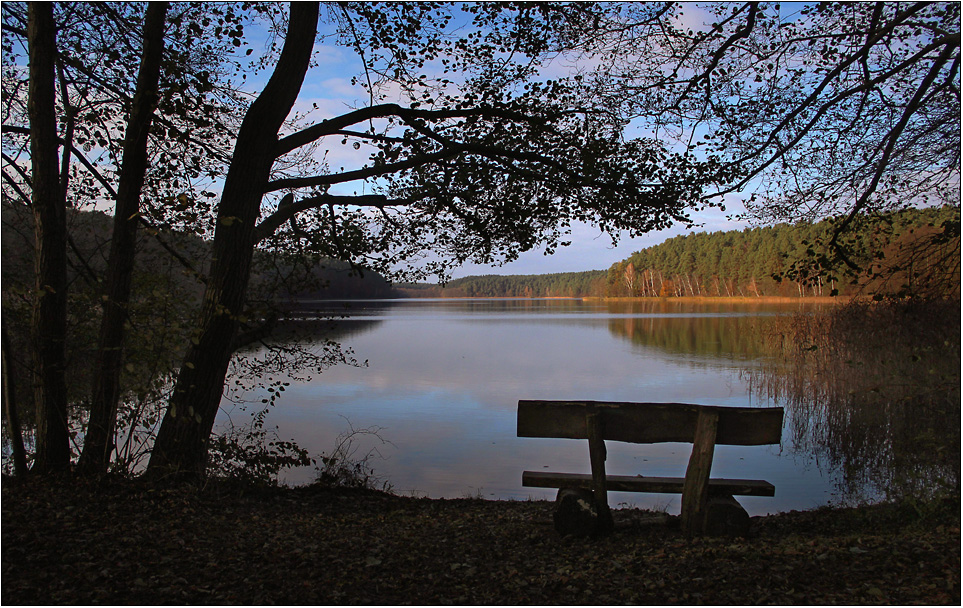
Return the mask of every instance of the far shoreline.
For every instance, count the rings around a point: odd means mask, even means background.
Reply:
[[[606,296],[580,296],[582,300],[633,302],[674,301],[696,303],[707,303],[711,302],[726,303],[799,303],[804,302],[826,304],[847,304],[857,296],[809,296],[805,297],[787,296],[690,296],[668,297],[628,297]]]
[[[387,299],[418,300],[490,300],[494,299],[503,300],[568,300],[618,302],[673,302],[743,304],[754,303],[784,304],[805,303],[830,304],[847,304],[860,296],[807,296],[803,297],[793,296],[675,296],[671,297],[609,296],[475,296],[445,296],[441,295],[421,296],[405,295],[401,297]]]

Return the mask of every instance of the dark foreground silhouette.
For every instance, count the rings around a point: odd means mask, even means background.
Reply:
[[[212,483],[203,488],[150,486],[134,481],[16,481],[5,477],[2,490],[2,604],[475,604],[867,604],[958,604],[960,600],[960,503],[958,498],[931,503],[795,512],[752,519],[750,537],[685,540],[672,516],[630,509],[615,511],[615,534],[602,540],[558,536],[552,525],[553,503],[405,498],[371,491],[318,488],[262,489]]]

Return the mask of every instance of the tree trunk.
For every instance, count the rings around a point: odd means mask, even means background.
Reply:
[[[17,407],[16,390],[13,371],[10,364],[10,356],[11,350],[7,336],[6,323],[2,323],[2,336],[2,392],[4,420],[7,425],[8,434],[11,440],[14,469],[14,476],[23,477],[27,472],[26,453],[24,445]]]
[[[34,470],[43,474],[69,468],[70,452],[67,419],[65,371],[66,305],[66,219],[65,202],[60,186],[58,163],[58,138],[55,105],[55,28],[52,3],[31,2],[28,9],[29,80],[28,105],[32,175],[32,204],[35,220],[36,255],[35,262],[36,287],[31,328],[34,365],[33,381],[36,406],[36,454]]]
[[[146,172],[148,135],[158,100],[158,84],[164,40],[164,25],[168,4],[164,2],[151,2],[146,10],[141,63],[126,130],[116,203],[99,344],[95,362],[90,417],[80,461],[81,469],[89,473],[104,473],[112,450],[123,358],[124,328],[129,303],[134,262],[140,198]]]
[[[292,3],[287,36],[275,70],[264,89],[249,109],[239,131],[232,162],[227,175],[218,211],[218,220],[213,245],[213,260],[201,312],[190,349],[183,363],[153,449],[147,473],[153,476],[171,476],[193,479],[203,476],[206,467],[208,443],[222,395],[223,387],[247,287],[255,242],[254,233],[262,197],[274,159],[279,129],[292,108],[302,85],[313,48],[319,11],[318,3]]]

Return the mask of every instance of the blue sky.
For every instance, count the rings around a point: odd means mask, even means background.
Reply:
[[[611,238],[592,226],[581,224],[572,225],[571,246],[558,248],[552,256],[546,256],[542,248],[521,255],[517,261],[501,266],[467,264],[453,272],[454,277],[483,274],[537,274],[606,269],[638,250],[660,243],[668,238],[691,231],[712,231],[740,229],[748,224],[728,218],[743,212],[744,208],[739,197],[730,196],[725,199],[726,211],[715,209],[693,213],[692,217],[701,226],[688,230],[680,225],[632,239],[622,234],[617,246],[613,246]],[[294,111],[307,112],[310,120],[317,121],[336,116],[367,103],[367,92],[359,85],[352,85],[351,78],[361,72],[361,64],[353,50],[336,44],[333,39],[327,38],[318,43],[315,52],[316,66],[310,69]],[[332,141],[327,150],[327,159],[332,168],[362,166],[365,162],[368,154],[364,147],[359,150]],[[345,194],[360,193],[361,184],[346,184],[331,192]]]

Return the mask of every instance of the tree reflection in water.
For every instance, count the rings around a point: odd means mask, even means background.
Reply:
[[[780,401],[786,408],[786,436],[794,450],[809,453],[839,472],[841,498],[848,503],[872,498],[895,499],[924,499],[941,494],[959,494],[960,460],[960,301],[908,301],[896,302],[858,302],[822,314],[799,314],[774,320],[768,342],[774,354],[773,362],[747,372],[758,395]]]

